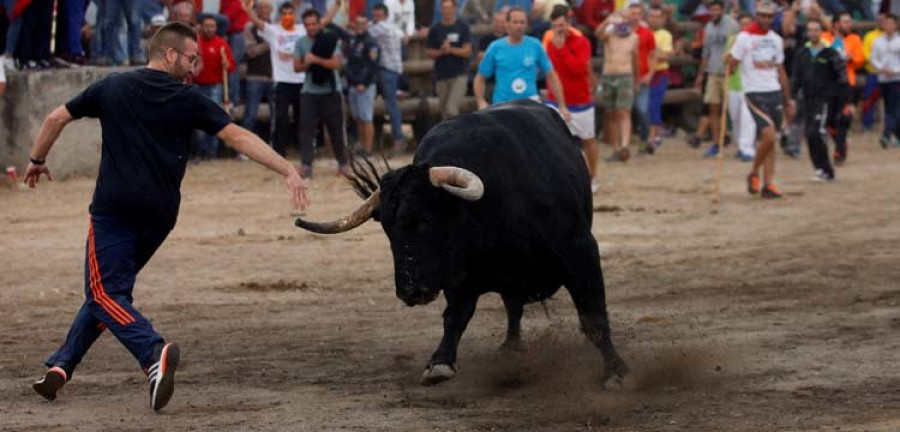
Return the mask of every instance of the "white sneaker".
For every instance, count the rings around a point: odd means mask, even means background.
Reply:
[[[162,409],[170,400],[174,392],[174,375],[178,365],[180,357],[180,351],[178,346],[173,343],[168,343],[163,345],[158,355],[158,361],[148,368],[148,378],[150,386],[150,396],[151,408],[155,411]]]
[[[595,178],[594,177],[591,181],[591,192],[596,194],[599,190],[601,185],[599,180]]]
[[[3,56],[2,59],[2,64],[0,64],[0,67],[4,67],[7,71],[14,71],[15,69],[15,62],[13,58],[5,56]]]

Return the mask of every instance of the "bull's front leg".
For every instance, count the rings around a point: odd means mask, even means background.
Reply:
[[[456,372],[456,360],[458,343],[475,311],[477,302],[477,295],[467,295],[456,297],[447,295],[447,306],[443,314],[444,326],[444,333],[440,344],[431,359],[421,377],[420,383],[427,386],[434,385],[453,378]]]

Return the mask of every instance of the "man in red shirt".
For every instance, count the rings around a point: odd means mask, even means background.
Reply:
[[[231,49],[236,65],[244,62],[246,58],[246,41],[244,35],[244,31],[249,21],[249,16],[241,4],[241,0],[220,0],[220,14],[228,18],[228,26],[226,31],[227,37],[227,41]],[[229,76],[228,80],[229,86],[229,101],[234,104],[243,101],[240,90],[240,73],[235,69]]]
[[[569,20],[570,8],[565,5],[558,5],[553,8],[550,17],[552,27],[544,41],[544,47],[562,85],[565,103],[571,115],[571,120],[567,124],[572,134],[580,139],[586,156],[588,169],[592,182],[592,190],[596,191],[599,185],[595,177],[596,162],[599,156],[596,138],[594,101],[592,91],[591,48],[589,41],[582,33],[570,26]],[[547,104],[557,108],[557,98],[549,88]]]
[[[199,71],[194,79],[194,83],[198,85],[202,91],[215,102],[221,104],[223,103],[224,93],[223,85],[225,72],[229,73],[236,70],[235,62],[230,48],[224,39],[216,34],[217,26],[215,17],[207,15],[201,22],[201,34],[199,40]],[[196,142],[201,158],[214,158],[218,149],[218,140],[213,136],[198,131],[199,136]]]
[[[656,46],[654,33],[645,24],[643,20],[645,13],[643,3],[632,3],[629,7],[628,14],[629,22],[638,38],[638,52],[639,86],[635,106],[638,116],[638,126],[642,150],[646,148],[648,141],[650,128],[649,103],[650,86],[654,72],[656,60]]]

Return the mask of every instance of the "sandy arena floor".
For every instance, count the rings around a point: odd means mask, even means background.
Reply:
[[[882,151],[872,135],[854,136],[850,159],[834,184],[813,183],[807,153],[798,162],[779,155],[779,182],[788,199],[766,203],[745,194],[743,180],[749,165],[727,158],[721,210],[715,215],[711,201],[715,164],[674,138],[657,155],[634,158],[626,165],[601,165],[603,188],[595,197],[594,233],[601,245],[615,340],[634,371],[629,389],[611,392],[599,389],[600,354],[579,335],[573,306],[564,290],[548,302],[549,315],[538,305],[528,306],[523,324],[527,351],[506,359],[497,354],[505,329],[505,314],[498,295],[484,296],[461,344],[457,378],[434,388],[419,387],[417,378],[440,338],[443,299],[424,307],[406,308],[394,295],[392,261],[386,237],[375,221],[341,236],[316,236],[296,229],[280,178],[251,163],[223,161],[191,167],[185,180],[180,225],[138,278],[136,304],[165,336],[183,347],[175,398],[160,415],[148,409],[147,384],[132,357],[108,333],[99,340],[55,403],[45,403],[29,386],[43,371],[42,361],[57,347],[82,300],[82,264],[93,179],[71,179],[43,185],[32,193],[9,186],[0,188],[0,430],[140,430],[579,431],[788,431],[803,430],[900,431],[900,220],[900,149]],[[311,219],[331,219],[353,209],[360,201],[323,161],[312,184]]]

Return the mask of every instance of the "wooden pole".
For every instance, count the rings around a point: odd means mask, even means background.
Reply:
[[[223,104],[226,108],[230,105],[229,96],[228,69],[229,63],[226,52],[224,47],[220,47],[220,52],[222,60],[223,88]]]
[[[718,158],[713,203],[717,205],[715,211],[718,211],[720,203],[720,188],[724,159],[724,140],[726,135],[728,108],[728,87],[729,75],[727,67],[722,86],[723,96],[720,123],[720,132],[717,143],[718,149],[717,160]]]

